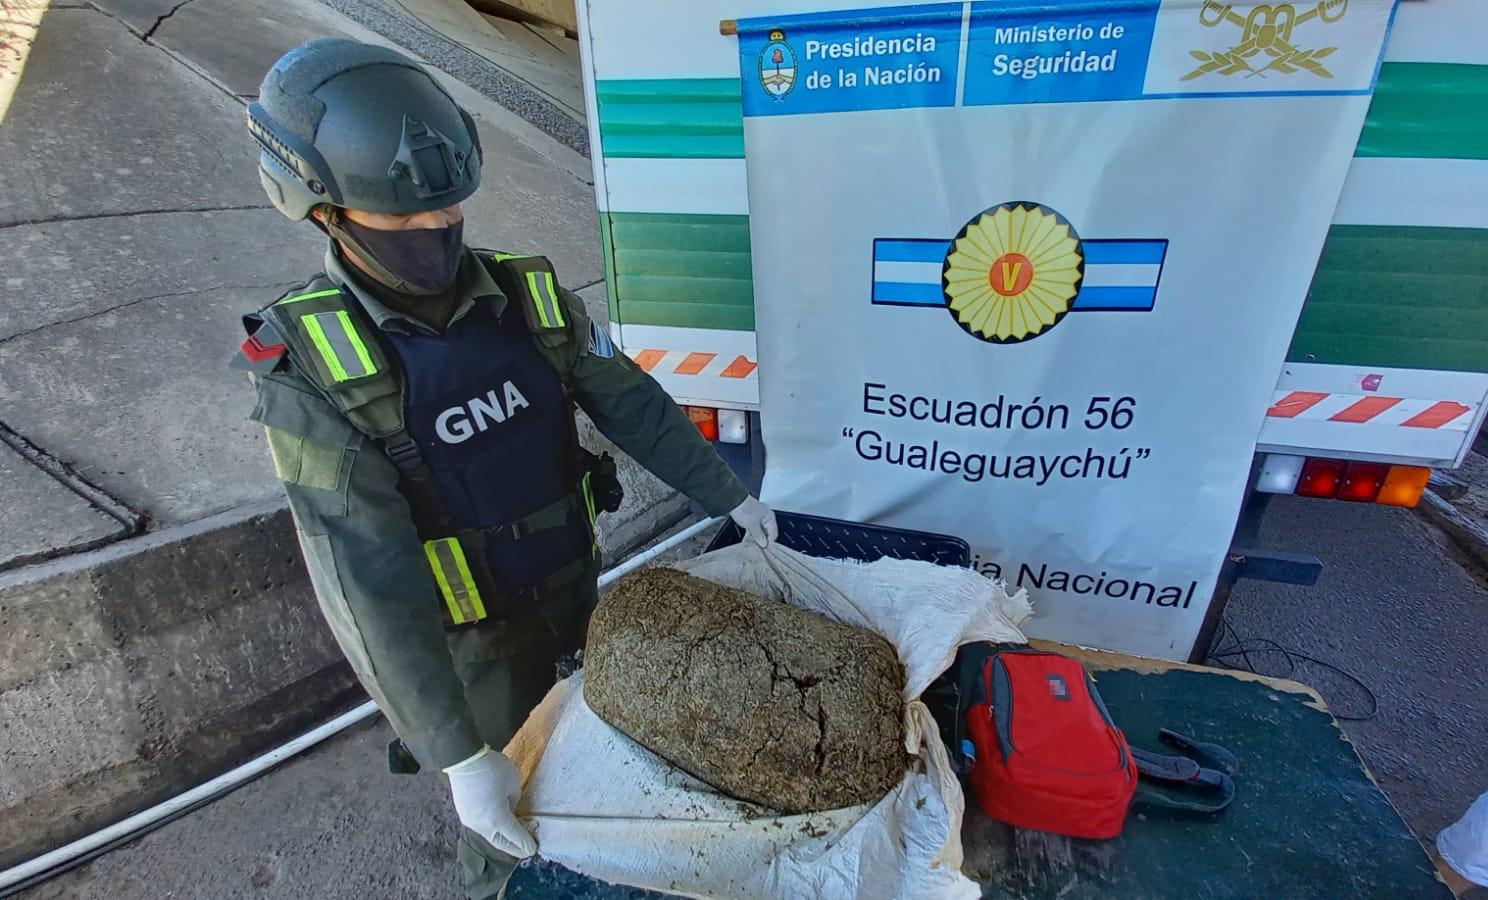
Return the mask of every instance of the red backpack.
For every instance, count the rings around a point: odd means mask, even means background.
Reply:
[[[1018,649],[994,652],[981,661],[965,722],[974,758],[969,776],[977,803],[987,815],[1016,826],[1084,838],[1114,838],[1120,834],[1129,808],[1139,793],[1139,775],[1204,790],[1208,797],[1187,793],[1181,798],[1154,790],[1140,791],[1143,802],[1200,812],[1216,812],[1228,805],[1233,794],[1234,757],[1217,745],[1197,743],[1167,730],[1160,733],[1163,740],[1215,762],[1226,771],[1208,770],[1189,757],[1161,756],[1132,748],[1112,720],[1090,676],[1079,662],[1051,653]]]

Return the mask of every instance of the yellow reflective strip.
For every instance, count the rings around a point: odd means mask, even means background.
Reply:
[[[538,287],[537,276],[542,273],[527,273],[526,277],[529,287],[529,291],[542,325],[547,328],[552,328],[556,327],[551,320],[545,303]]]
[[[444,539],[436,543],[436,553],[454,598],[461,609],[461,621],[468,622],[476,619],[474,610],[470,603],[468,581],[462,576],[457,555],[460,546],[456,539]]]
[[[429,541],[424,544],[425,554],[434,575],[442,597],[455,624],[463,624],[466,620],[463,612],[445,575],[443,566],[438,556],[436,547],[441,541]]]
[[[586,472],[581,484],[589,521],[592,543],[591,550],[592,556],[599,557],[599,546],[597,538],[597,512],[591,486],[591,480],[592,472]]]
[[[338,310],[302,316],[301,321],[312,342],[325,360],[335,383],[372,376],[378,371],[367,348],[347,311]]]
[[[474,620],[484,619],[487,614],[478,590],[462,549],[458,541],[451,541],[451,547],[460,576],[467,588],[468,600],[474,612]]]
[[[592,473],[586,473],[582,481],[582,488],[588,515],[591,524],[595,522],[597,518],[595,502],[592,492],[591,481]]]
[[[546,288],[545,298],[552,308],[552,312],[558,327],[566,327],[566,322],[559,299],[557,286],[551,274],[545,272],[541,273],[541,282]]]
[[[312,316],[306,316],[300,320],[308,335],[326,363],[334,380],[338,382],[348,380],[349,377],[338,356],[332,348],[319,320]]]
[[[348,312],[340,309],[336,314],[362,365],[363,374],[370,376],[378,371],[373,362],[368,349],[354,325]]]
[[[453,537],[426,542],[425,547],[430,563],[455,623],[462,624],[483,619],[487,614],[459,540]],[[443,556],[441,549],[448,557],[447,561]],[[455,571],[449,570],[452,562]]]
[[[555,328],[564,327],[566,323],[557,298],[557,289],[553,277],[548,272],[529,272],[526,276],[530,292],[542,323],[545,328]]]
[[[520,254],[505,253],[493,251],[491,255],[495,260],[499,262],[517,259],[524,258],[524,255]]]
[[[340,289],[326,289],[306,294],[285,298],[276,302],[276,305],[285,305],[327,296],[335,295],[340,293]]]

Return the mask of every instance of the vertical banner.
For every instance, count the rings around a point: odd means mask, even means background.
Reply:
[[[738,31],[769,501],[786,509],[960,535],[973,546],[978,568],[1029,590],[1037,610],[1030,634],[1177,660],[1193,648],[1237,518],[1257,436],[1368,106],[1394,4],[1391,0],[1259,4],[1149,0],[1064,3],[976,2],[888,6],[741,20]]]

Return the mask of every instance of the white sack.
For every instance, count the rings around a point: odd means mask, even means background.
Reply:
[[[1462,818],[1440,832],[1436,842],[1439,853],[1450,866],[1470,882],[1480,886],[1488,886],[1488,792],[1484,792],[1469,808]]]
[[[886,559],[871,564],[815,559],[774,545],[768,551],[742,543],[675,566],[709,581],[775,598],[883,634],[897,649],[907,673],[905,713],[908,749],[918,757],[901,783],[875,804],[783,817],[720,794],[629,739],[594,715],[582,700],[582,672],[556,685],[505,749],[525,776],[520,812],[537,837],[540,855],[590,877],[692,897],[976,898],[978,887],[960,872],[963,798],[929,709],[915,698],[952,662],[957,646],[972,641],[1022,641],[1019,627],[1032,613],[1023,591],[1010,598],[1001,585],[968,570]]]

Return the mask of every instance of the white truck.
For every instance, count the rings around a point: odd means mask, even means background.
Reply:
[[[1488,412],[1488,29],[1488,6],[1477,0],[1403,0],[1396,11],[1364,126],[1317,266],[1255,445],[1252,491],[1409,506],[1416,504],[1432,470],[1460,466]],[[766,463],[760,436],[759,342],[771,338],[756,332],[739,49],[735,38],[719,32],[723,19],[788,15],[801,10],[799,0],[737,0],[724,4],[635,0],[622,4],[579,1],[578,12],[592,157],[614,340],[688,409],[704,435],[757,484]],[[1344,14],[1348,0],[1317,3],[1247,5],[1266,25]],[[1250,569],[1233,564],[1219,583],[1264,571],[1274,578],[1306,580],[1317,572],[1306,560],[1281,555]],[[1237,544],[1252,536],[1263,503],[1249,503],[1238,527]],[[1210,1],[1196,11],[1214,20],[1243,21],[1229,5]],[[1210,621],[1191,655],[1201,656],[1215,623]]]

